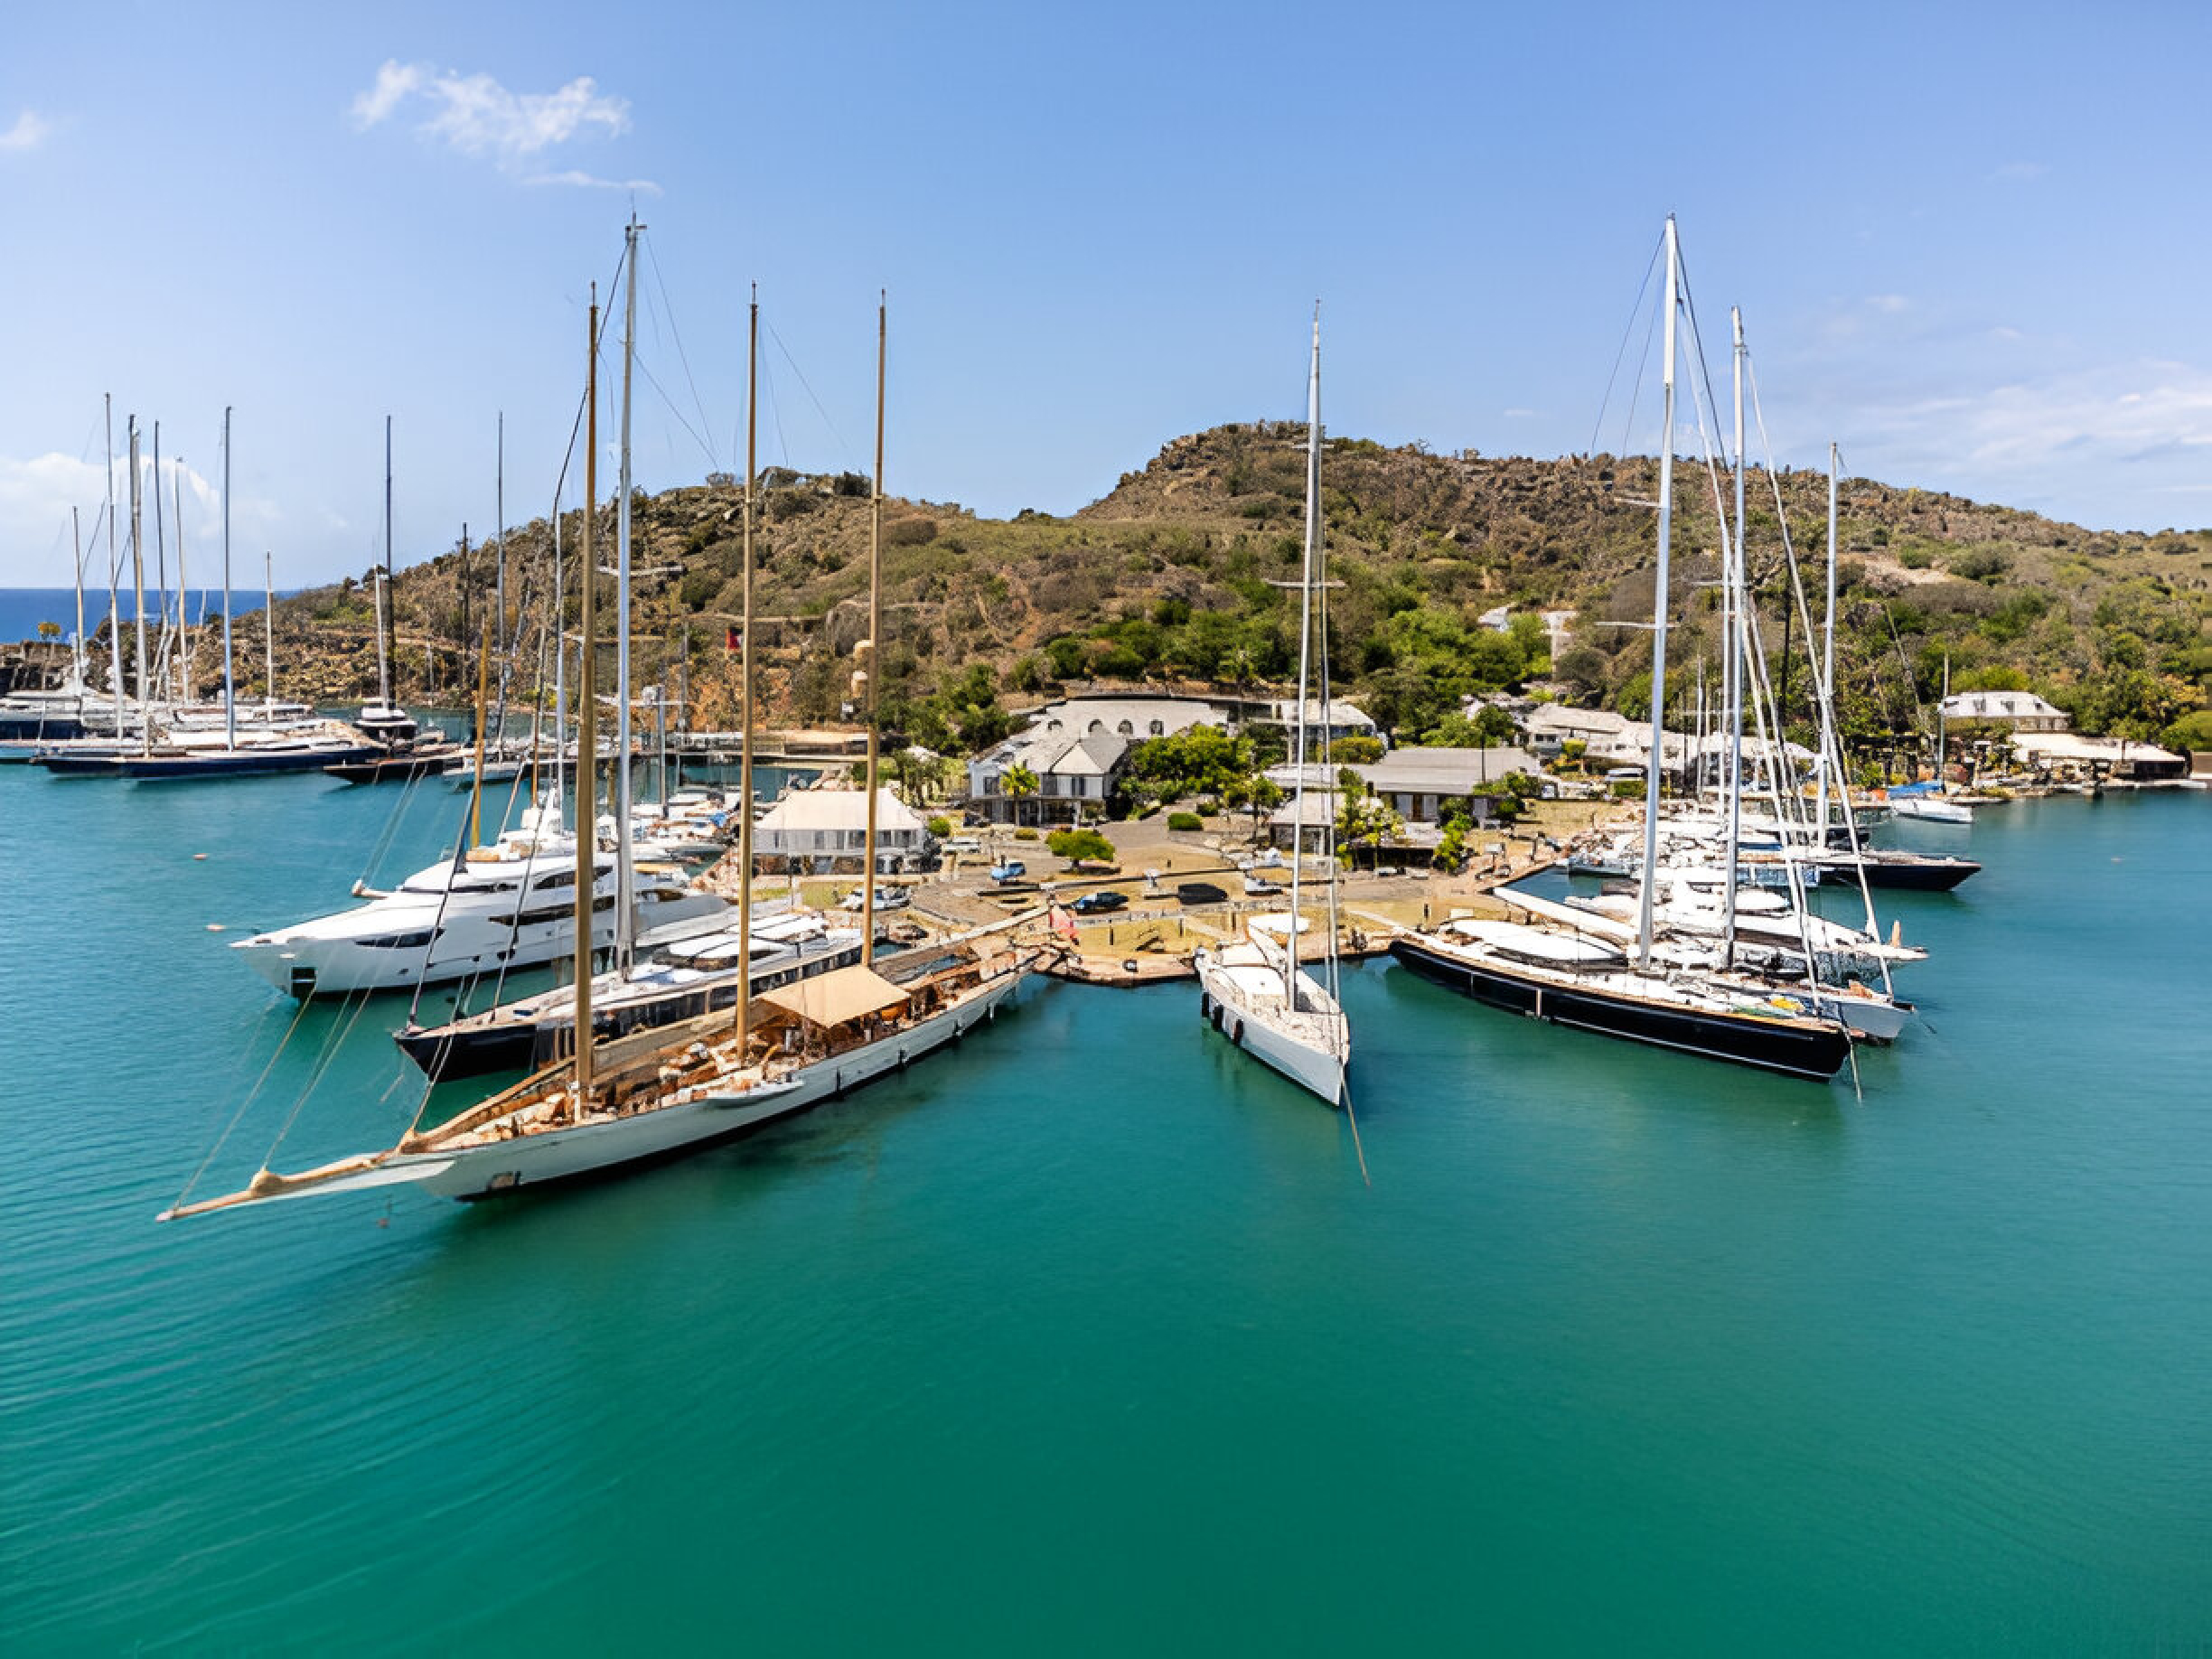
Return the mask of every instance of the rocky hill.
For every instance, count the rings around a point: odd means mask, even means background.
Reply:
[[[889,717],[926,742],[981,741],[1003,723],[1002,706],[1070,682],[1279,683],[1294,671],[1302,525],[1306,436],[1298,425],[1252,422],[1181,437],[1076,515],[983,520],[955,504],[893,499],[884,502],[885,689]],[[1334,680],[1404,738],[1440,730],[1466,692],[1530,681],[1635,710],[1648,695],[1648,631],[1657,464],[1650,458],[1492,459],[1336,437],[1322,461]],[[1936,691],[1947,656],[1955,685],[2030,685],[2073,709],[2085,727],[2155,731],[2212,695],[2212,531],[2107,534],[1950,495],[1847,479],[1840,492],[1842,687],[1861,725],[1901,725]],[[772,470],[759,480],[755,595],[763,694],[773,718],[834,719],[864,622],[871,505],[865,478]],[[742,489],[722,479],[634,501],[635,649],[640,683],[688,673],[696,726],[734,723],[734,674],[724,640],[740,608]],[[473,693],[475,641],[491,615],[494,558],[455,546],[400,572],[396,586],[398,696],[451,704]],[[358,579],[279,604],[280,689],[338,699],[374,685],[370,593]],[[1784,645],[1785,516],[1816,612],[1828,490],[1824,474],[1789,470],[1749,478],[1751,558],[1770,657]],[[1673,686],[1714,661],[1715,487],[1700,466],[1676,465]],[[519,633],[510,697],[537,682],[551,575],[552,526],[541,519],[507,536],[509,610]],[[1795,717],[1805,689],[1803,623],[1793,616]],[[1538,610],[1574,613],[1556,642],[1535,620]],[[560,530],[572,566],[583,523],[571,512]],[[1527,616],[1502,633],[1481,620],[1500,608]],[[611,507],[600,528],[602,559],[612,548]]]

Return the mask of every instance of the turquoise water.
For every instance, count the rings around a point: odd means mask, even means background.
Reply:
[[[156,1227],[293,1017],[205,928],[280,920],[328,905],[363,868],[391,800],[299,779],[139,790],[0,769],[0,946],[11,969],[0,1051],[11,1142],[0,1233],[0,1637],[8,1651],[627,1651],[674,1642],[773,1652],[1512,1651],[1763,1654],[2198,1652],[2212,1641],[2212,802],[2194,795],[2023,803],[1985,813],[1964,845],[1989,867],[1954,896],[1904,896],[1893,909],[1936,956],[1904,979],[1927,1022],[1862,1064],[1864,1092],[1776,1081],[1508,1019],[1374,963],[1348,977],[1369,1188],[1334,1117],[1204,1031],[1188,988],[1120,993],[1045,984],[961,1050],[787,1127],[633,1179],[487,1208],[364,1195]],[[414,1107],[379,1005],[357,1024],[311,1013],[202,1186],[235,1186],[272,1139],[328,1036],[333,1082],[298,1113],[280,1167],[389,1140]],[[424,862],[455,832],[453,796],[417,801],[377,875]]]

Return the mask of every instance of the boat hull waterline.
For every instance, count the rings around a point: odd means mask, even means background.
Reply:
[[[622,1117],[598,1120],[525,1137],[423,1152],[394,1151],[357,1160],[358,1167],[287,1176],[265,1176],[241,1195],[165,1211],[156,1219],[173,1220],[220,1208],[406,1185],[466,1202],[584,1179],[704,1148],[809,1110],[959,1040],[978,1025],[990,1020],[1026,976],[1007,971],[957,1005],[919,1020],[889,1038],[807,1064],[745,1089],[707,1090],[693,1099]]]
[[[1416,937],[1400,937],[1391,944],[1393,957],[1423,979],[1496,1008],[1574,1028],[1812,1081],[1832,1079],[1848,1057],[1851,1039],[1835,1025],[1687,1007],[1673,1007],[1640,998],[1613,995],[1593,986],[1573,984],[1570,976],[1523,973]]]

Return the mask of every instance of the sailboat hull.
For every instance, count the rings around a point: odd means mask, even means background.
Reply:
[[[1420,977],[1495,1008],[1570,1027],[1794,1077],[1821,1082],[1833,1076],[1848,1056],[1851,1041],[1834,1026],[1722,1013],[1715,1009],[1668,1006],[1637,998],[1612,995],[1595,986],[1578,986],[1563,975],[1538,975],[1429,945],[1419,938],[1401,938],[1392,942],[1392,955]]]
[[[1344,1025],[1341,1013],[1332,1021],[1306,1015],[1299,1023],[1313,1028],[1304,1033],[1289,1030],[1260,1010],[1247,1007],[1234,974],[1212,962],[1200,963],[1201,1014],[1226,1040],[1333,1106],[1343,1100],[1346,1056],[1341,1050]],[[1317,985],[1301,972],[1303,986],[1315,1000],[1323,997]]]
[[[956,1005],[881,1039],[807,1065],[749,1090],[707,1092],[698,1098],[609,1121],[587,1123],[567,1130],[435,1155],[441,1167],[420,1181],[425,1190],[469,1202],[606,1174],[632,1165],[669,1158],[745,1134],[847,1094],[957,1041],[979,1024],[990,1020],[1026,976],[1008,972]]]

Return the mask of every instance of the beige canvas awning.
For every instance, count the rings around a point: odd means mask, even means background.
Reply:
[[[910,994],[866,966],[854,965],[814,976],[762,993],[755,1001],[774,1007],[811,1024],[828,1027],[844,1024],[869,1014],[906,1008]]]

